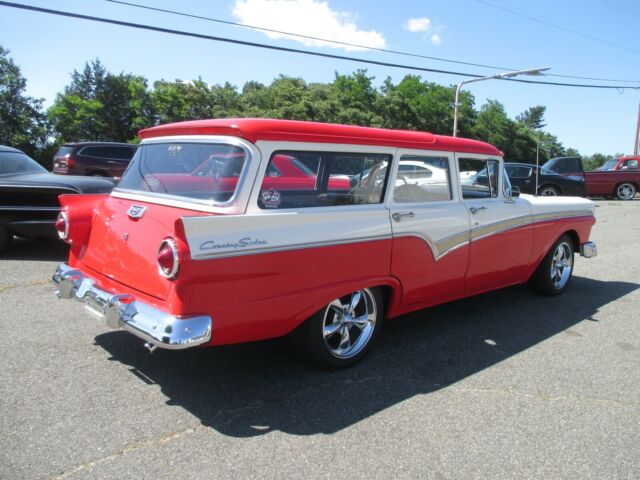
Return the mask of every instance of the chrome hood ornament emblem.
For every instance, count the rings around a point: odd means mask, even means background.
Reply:
[[[132,218],[138,219],[142,217],[146,211],[147,207],[136,205],[131,205],[127,211],[127,215]]]

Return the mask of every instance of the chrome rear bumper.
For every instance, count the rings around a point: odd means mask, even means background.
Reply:
[[[580,255],[586,258],[592,258],[597,256],[597,247],[595,243],[593,242],[587,242],[583,244],[582,244],[580,248]]]
[[[150,351],[155,347],[170,349],[183,349],[207,343],[211,340],[212,324],[212,319],[208,316],[176,317],[135,299],[131,294],[112,294],[97,287],[94,280],[64,263],[59,265],[52,279],[57,288],[56,295],[62,299],[73,299],[85,304],[85,308],[105,321],[106,325],[115,329],[121,328],[146,341],[151,346]]]

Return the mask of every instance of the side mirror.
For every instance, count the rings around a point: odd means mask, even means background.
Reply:
[[[517,198],[519,197],[521,193],[520,188],[516,186],[512,186],[511,189],[511,198]]]

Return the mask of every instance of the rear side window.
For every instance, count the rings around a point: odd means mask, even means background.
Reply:
[[[258,200],[259,208],[267,209],[301,208],[344,205],[373,204],[382,202],[391,156],[382,154],[328,152],[278,151],[271,156],[262,183]]]
[[[78,152],[78,155],[89,156],[89,157],[100,158],[128,160],[132,158],[136,150],[132,147],[108,146],[96,146],[94,147],[85,147]]]
[[[505,169],[508,176],[513,179],[520,178],[527,178],[531,176],[532,172],[532,168],[528,167],[520,166],[505,166]]]
[[[73,147],[69,146],[61,146],[56,153],[55,156],[57,156],[61,157],[72,153]]]
[[[393,193],[393,200],[398,203],[421,202],[451,200],[451,194],[448,157],[435,157],[408,155],[403,155],[399,162]]]
[[[133,160],[118,185],[118,190],[140,191],[163,196],[175,196],[210,204],[225,203],[233,198],[247,161],[247,152],[240,147],[222,144],[184,143],[144,144],[138,148]]]

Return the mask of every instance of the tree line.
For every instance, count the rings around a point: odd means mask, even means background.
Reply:
[[[231,84],[209,85],[200,78],[192,81],[172,80],[158,80],[151,87],[147,79],[139,75],[109,72],[98,59],[86,63],[83,69],[72,71],[70,83],[56,97],[51,107],[45,110],[41,99],[34,99],[25,95],[26,81],[6,50],[0,46],[0,143],[22,149],[48,167],[54,151],[60,143],[82,141],[111,141],[136,143],[139,129],[161,124],[186,120],[232,117],[257,117],[314,121],[388,128],[428,131],[437,134],[451,135],[455,85],[445,86],[423,80],[419,75],[406,75],[397,85],[388,77],[379,88],[365,69],[346,75],[336,73],[331,83],[309,83],[300,78],[281,75],[268,85],[248,80],[240,90]],[[476,109],[474,96],[469,91],[462,91],[459,115],[459,136],[490,142],[505,153],[505,160],[535,164],[537,147],[541,163],[555,156],[579,156],[577,149],[564,147],[556,136],[544,130],[545,106],[533,106],[511,120],[500,102],[492,100]],[[584,158],[586,168],[597,166],[609,156],[597,154]]]

